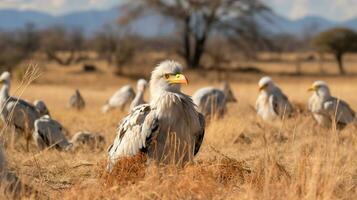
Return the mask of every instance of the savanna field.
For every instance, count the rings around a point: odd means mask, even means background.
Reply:
[[[185,70],[184,74],[188,77],[190,84],[182,88],[185,93],[191,95],[199,88],[207,86],[220,86],[220,80],[229,79],[238,102],[229,104],[227,115],[222,119],[212,121],[206,128],[206,134],[200,151],[194,162],[181,169],[171,166],[146,165],[145,158],[139,155],[135,158],[125,159],[119,162],[112,173],[108,174],[105,169],[107,153],[106,149],[114,140],[117,125],[127,112],[114,111],[107,114],[101,114],[100,109],[109,97],[124,84],[135,86],[137,77],[131,78],[114,75],[109,67],[97,62],[98,72],[86,73],[81,71],[81,65],[62,67],[52,63],[29,61],[40,68],[41,76],[27,87],[20,84],[21,72],[13,72],[10,94],[32,102],[37,99],[43,99],[49,107],[52,117],[61,122],[68,131],[68,138],[80,131],[88,131],[102,134],[105,138],[106,142],[102,149],[81,148],[73,152],[62,152],[51,149],[39,152],[31,141],[30,152],[25,152],[25,140],[21,138],[14,148],[10,147],[8,137],[12,133],[2,125],[2,134],[9,170],[15,173],[29,188],[31,194],[23,197],[27,199],[357,199],[357,126],[352,125],[341,131],[319,128],[307,110],[307,101],[310,95],[307,90],[313,81],[321,79],[329,83],[333,94],[347,101],[357,111],[357,75],[335,76],[335,62],[327,62],[324,66],[326,74],[322,76],[313,75],[319,70],[318,63],[313,62],[302,65],[302,69],[308,76],[289,75],[295,72],[294,66],[284,63],[254,63],[271,76],[293,103],[297,111],[292,118],[269,123],[262,121],[255,113],[254,106],[258,91],[257,81],[265,74],[243,73],[234,72],[223,74],[212,71],[199,71]],[[75,89],[79,89],[86,102],[86,108],[82,111],[71,110],[67,106],[69,97],[73,94]],[[147,80],[153,67],[162,59],[157,58],[150,62],[138,57],[143,62],[130,68],[127,74],[139,69]],[[357,60],[353,56],[346,61],[347,70],[354,71]],[[145,93],[145,100],[149,99],[149,92]],[[22,65],[27,67],[28,61]]]

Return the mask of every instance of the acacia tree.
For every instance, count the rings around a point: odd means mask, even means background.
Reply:
[[[353,30],[345,28],[334,28],[323,32],[316,36],[313,40],[313,44],[317,47],[319,51],[324,52],[329,52],[333,54],[334,54],[336,61],[337,61],[340,74],[346,74],[344,67],[343,61],[343,57],[346,53],[351,52],[357,51],[357,35]]]
[[[187,65],[192,68],[196,68],[200,67],[200,62],[205,49],[206,42],[211,33],[215,30],[218,32],[225,28],[229,28],[231,26],[219,26],[217,25],[235,22],[234,19],[249,15],[263,10],[267,10],[267,7],[260,2],[260,0],[142,0],[133,2],[130,2],[126,8],[127,14],[123,16],[125,22],[132,21],[129,19],[135,19],[141,16],[145,16],[145,13],[148,9],[157,11],[163,15],[176,21],[181,29],[180,33],[182,38],[181,48],[179,51],[180,55],[185,59]]]

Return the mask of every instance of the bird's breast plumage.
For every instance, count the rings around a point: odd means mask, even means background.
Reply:
[[[265,120],[272,120],[276,118],[277,116],[273,109],[271,102],[272,98],[272,95],[269,95],[265,92],[261,92],[257,99],[256,106],[256,107],[258,115],[264,119]]]
[[[152,101],[151,105],[156,108],[157,115],[160,121],[168,122],[163,125],[169,126],[170,130],[176,131],[176,129],[180,129],[183,127],[190,129],[194,129],[199,126],[199,121],[198,114],[195,108],[194,104],[189,96],[183,94],[167,92],[156,99]],[[188,129],[186,132],[190,132]],[[184,131],[186,130],[181,130]]]

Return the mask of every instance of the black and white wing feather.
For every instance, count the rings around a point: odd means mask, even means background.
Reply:
[[[293,110],[292,105],[291,105],[287,96],[281,92],[273,96],[270,98],[271,107],[273,108],[274,113],[278,116],[282,118],[286,116],[286,117],[290,117],[291,114]]]
[[[108,158],[109,162],[108,165],[108,169],[110,172],[113,166],[120,157],[124,157],[133,156],[146,149],[149,144],[151,140],[152,133],[158,130],[158,122],[155,113],[152,109],[149,104],[144,104],[134,108],[130,114],[122,120],[118,127],[116,137],[113,144],[109,147],[108,152]]]

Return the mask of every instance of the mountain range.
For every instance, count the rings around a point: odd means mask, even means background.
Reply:
[[[114,8],[106,10],[100,10],[80,11],[58,16],[54,16],[46,13],[35,11],[23,11],[12,9],[8,9],[0,10],[0,30],[4,30],[9,31],[18,29],[23,27],[28,23],[32,23],[39,29],[57,25],[63,26],[69,28],[80,28],[84,31],[86,35],[92,35],[96,32],[104,29],[106,24],[112,24],[116,22],[120,16],[121,12],[120,8]],[[337,26],[342,26],[357,30],[357,17],[343,22],[338,22],[330,21],[321,17],[315,16],[309,16],[296,20],[291,20],[275,14],[269,14],[269,20],[261,20],[260,25],[270,32],[275,34],[284,33],[292,34],[300,37],[308,31],[319,32]],[[138,19],[132,26],[132,30],[139,35],[146,37],[151,37],[165,35],[175,32],[175,24],[172,20],[157,13],[151,13],[145,17]]]

